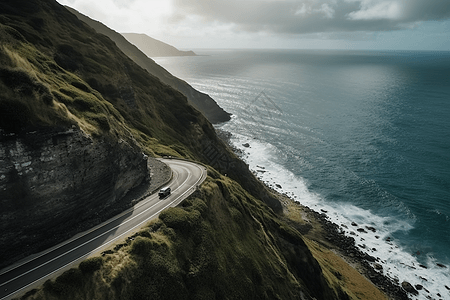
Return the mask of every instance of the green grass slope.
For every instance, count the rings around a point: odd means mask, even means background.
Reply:
[[[77,125],[87,132],[95,134],[109,134],[124,137],[132,135],[144,147],[158,144],[159,147],[145,149],[153,155],[170,155],[194,157],[192,150],[185,147],[191,143],[193,133],[198,134],[193,124],[204,126],[206,131],[214,132],[208,121],[188,103],[185,96],[170,87],[135,64],[129,57],[122,53],[110,39],[87,26],[55,1],[2,1],[0,22],[2,43],[0,50],[2,87],[0,94],[2,105],[10,107],[11,112],[2,109],[2,128],[21,126],[17,130],[35,126]],[[14,104],[20,108],[13,108]]]
[[[181,207],[171,208],[163,212],[158,220],[150,224],[134,235],[134,239],[100,257],[94,257],[87,260],[78,267],[67,271],[54,281],[47,281],[42,289],[31,291],[24,299],[348,299],[340,289],[332,289],[322,274],[322,270],[312,256],[298,232],[285,224],[262,203],[250,195],[235,182],[210,169],[208,179],[199,190],[183,203]]]
[[[135,62],[151,74],[157,77],[163,82],[180,91],[186,96],[190,104],[192,105],[204,114],[210,122],[215,123],[224,122],[230,120],[230,114],[225,111],[208,95],[196,90],[186,82],[174,76],[162,67],[157,64],[137,47],[128,41],[125,37],[109,28],[100,22],[93,20],[77,11],[69,7],[66,8],[81,20],[96,30],[97,32],[105,35],[115,42],[118,47]]]

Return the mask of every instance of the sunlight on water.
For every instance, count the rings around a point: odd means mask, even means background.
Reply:
[[[450,53],[403,52],[287,51],[196,51],[208,55],[191,58],[165,58],[157,61],[175,75],[181,77],[198,89],[209,94],[226,110],[234,115],[231,121],[219,127],[233,133],[233,143],[247,153],[245,159],[264,182],[275,188],[277,183],[282,186],[281,191],[317,211],[326,210],[331,220],[356,239],[356,244],[373,256],[378,257],[384,273],[392,278],[424,286],[431,293],[421,292],[418,299],[438,298],[437,293],[450,300],[450,269],[449,249],[450,245],[450,104]],[[374,227],[376,232],[368,231],[361,233],[355,229]],[[243,143],[250,143],[250,148],[242,147]],[[359,227],[352,226],[354,221]]]

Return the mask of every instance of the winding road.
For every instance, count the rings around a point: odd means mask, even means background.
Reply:
[[[41,253],[29,257],[11,266],[0,271],[0,300],[16,297],[29,290],[42,284],[47,280],[55,277],[70,268],[75,266],[92,254],[105,250],[114,243],[122,240],[133,233],[150,220],[158,216],[165,208],[176,206],[193,192],[206,179],[206,169],[202,166],[191,162],[172,159],[160,159],[172,169],[172,180],[166,185],[171,187],[172,194],[161,200],[156,192],[137,204],[132,208],[99,225]]]

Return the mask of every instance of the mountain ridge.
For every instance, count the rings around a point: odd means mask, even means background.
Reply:
[[[155,57],[178,56],[197,56],[193,51],[183,51],[179,50],[173,46],[151,37],[145,34],[135,33],[121,33],[126,39],[136,46],[149,57]]]
[[[196,90],[186,82],[174,76],[162,67],[154,62],[151,58],[144,54],[139,48],[132,44],[121,34],[109,28],[100,22],[92,19],[82,14],[76,10],[66,6],[66,8],[81,20],[93,28],[98,32],[107,36],[129,57],[139,65],[150,73],[158,78],[163,82],[171,86],[186,95],[190,103],[204,114],[211,123],[219,123],[228,121],[231,119],[230,114],[225,111],[208,95]]]

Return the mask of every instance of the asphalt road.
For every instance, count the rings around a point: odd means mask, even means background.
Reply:
[[[166,185],[171,187],[172,194],[161,200],[157,193],[150,196],[137,204],[132,208],[97,226],[70,239],[52,248],[38,254],[29,257],[11,266],[0,271],[0,300],[19,296],[31,288],[41,285],[47,280],[56,276],[68,269],[75,266],[93,253],[105,250],[113,243],[122,240],[131,234],[148,221],[158,216],[160,212],[169,207],[176,206],[188,196],[194,192],[197,186],[201,184],[206,177],[206,169],[194,163],[180,160],[165,159],[161,160],[168,164],[172,170],[172,180]]]

